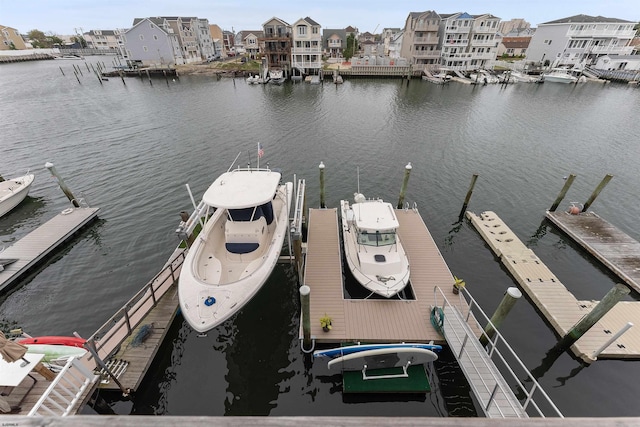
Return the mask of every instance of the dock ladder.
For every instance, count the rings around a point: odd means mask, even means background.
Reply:
[[[464,315],[456,305],[448,301],[441,289],[437,285],[434,289],[434,299],[437,305],[432,309],[441,314],[443,334],[483,411],[488,418],[527,418],[531,415],[539,417],[554,416],[564,418],[562,414],[526,367],[465,288],[460,289],[460,299],[467,299],[467,304],[460,304],[459,307],[468,307]],[[481,337],[487,340],[486,348],[482,345],[475,332],[480,326],[476,316],[480,317],[483,323],[491,326],[496,333],[491,338],[482,332]],[[438,305],[438,300],[442,300],[442,305]],[[510,383],[514,385],[515,391],[511,388]],[[503,375],[507,375],[508,380]]]

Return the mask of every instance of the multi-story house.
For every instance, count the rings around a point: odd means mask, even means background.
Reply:
[[[291,25],[275,16],[263,24],[264,37],[259,41],[263,43],[264,57],[268,69],[280,69],[287,73],[290,71],[291,64],[292,36],[292,29]]]
[[[232,47],[234,47],[235,43],[235,37],[234,33],[230,31],[224,30],[222,33],[222,37],[224,53],[227,54],[230,52]]]
[[[236,39],[240,42],[246,53],[249,57],[253,59],[257,58],[261,52],[261,43],[260,41],[263,37],[264,33],[260,30],[245,30],[238,33],[238,38]]]
[[[120,34],[120,39],[121,53],[124,59],[130,64],[137,63],[146,66],[165,66],[185,63],[178,35],[165,19],[161,18],[135,18],[131,28]]]
[[[310,17],[306,17],[295,22],[292,27],[293,32],[292,59],[292,68],[298,69],[301,73],[306,75],[317,74],[322,67],[322,39],[321,26]]]
[[[498,28],[498,32],[504,35],[506,35],[514,31],[519,31],[527,29],[531,27],[530,23],[523,19],[519,18],[515,19],[512,19],[508,21],[500,21]]]
[[[198,18],[192,17],[159,17],[158,19],[164,20],[172,29],[174,33],[178,35],[178,39],[185,63],[189,63],[198,62],[213,54],[212,45],[210,38],[210,34],[207,20],[203,20],[206,22],[206,31],[208,33],[209,43],[208,52],[202,52],[200,44],[200,30],[205,26],[200,23]]]
[[[197,43],[200,51],[200,59],[206,59],[212,56],[216,53],[216,49],[213,40],[211,36],[209,23],[207,19],[192,18],[190,23],[192,30],[195,34]]]
[[[223,31],[218,25],[214,24],[209,24],[209,30],[211,37],[213,45],[214,51],[214,56],[220,58],[223,56],[224,47],[223,42]]]
[[[410,64],[418,65],[418,68],[433,67],[439,65],[441,54],[441,48],[439,31],[442,18],[434,11],[427,11],[425,12],[411,12],[408,16],[405,24],[400,51],[400,56],[407,59]]]
[[[638,23],[615,18],[596,17],[585,15],[577,15],[540,24],[531,40],[527,53],[527,60],[533,62],[555,66],[588,65],[595,63],[600,56],[609,55],[630,55],[634,48],[629,44],[635,35],[634,26]]]
[[[441,40],[441,52],[440,65],[452,68],[467,70],[468,69],[488,68],[492,66],[497,54],[497,44],[496,35],[500,19],[490,14],[472,15],[465,12],[452,14],[440,15],[442,19],[439,32]]]
[[[346,40],[347,34],[345,29],[323,29],[323,40],[322,44],[323,48],[323,53],[329,58],[343,58],[343,52],[346,47]]]
[[[505,55],[514,57],[515,56],[526,56],[528,46],[529,46],[532,36],[504,36],[499,44],[497,52],[497,56],[501,56]]]
[[[115,50],[119,49],[118,37],[118,33],[113,30],[93,30],[83,33],[82,36],[87,44],[87,48],[91,48],[105,50]]]
[[[390,56],[389,53],[389,47],[391,42],[395,37],[395,35],[402,31],[400,28],[383,28],[381,35],[381,45],[382,45],[380,49],[378,49],[378,54],[386,56]]]
[[[401,52],[404,34],[404,31],[400,31],[393,36],[389,42],[389,47],[388,56],[393,59],[397,59],[401,58]]]
[[[28,49],[18,30],[7,26],[0,25],[0,50],[10,50],[12,49],[21,50]]]

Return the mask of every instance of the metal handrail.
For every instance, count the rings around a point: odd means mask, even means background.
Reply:
[[[95,374],[83,364],[80,360],[74,357],[70,357],[68,361],[36,403],[27,416],[68,416],[77,404],[87,387],[97,381],[99,376]]]
[[[546,416],[534,399],[534,393],[539,392],[558,418],[564,418],[560,411],[504,338],[465,287],[460,289],[460,299],[466,303],[459,306],[468,306],[465,315],[454,304],[450,303],[440,288],[436,286],[434,290],[434,303],[437,307],[438,293],[442,297],[443,303],[442,308],[449,306],[459,314],[468,325],[471,319],[481,325],[476,316],[476,310],[481,316],[482,322],[491,327],[496,335],[489,337],[483,330],[482,337],[486,338],[487,346],[484,350],[494,364],[499,373],[506,371],[509,375],[511,380],[515,380],[516,386],[525,396],[524,402],[520,403],[523,410],[527,410],[531,406],[541,418]],[[498,347],[504,347],[507,356],[516,362],[516,366],[526,374],[526,378],[521,380]],[[491,390],[483,381],[486,390],[492,393],[492,399],[495,395],[495,390]],[[529,391],[524,382],[532,382]],[[487,410],[493,402],[490,400],[485,406]],[[476,339],[475,335],[470,337],[466,335],[464,339]],[[495,365],[496,360],[501,363],[501,368]],[[473,344],[481,345],[479,341]],[[464,352],[464,345],[460,352]],[[475,370],[479,369],[473,364]]]
[[[105,348],[107,343],[125,326],[129,334],[138,325],[131,322],[131,318],[135,316],[143,305],[151,299],[153,303],[151,307],[155,307],[157,302],[178,279],[175,270],[183,265],[185,257],[185,251],[180,251],[159,273],[139,290],[129,301],[98,329],[87,341],[95,342],[97,352]],[[167,270],[172,273],[162,280],[158,280]],[[171,281],[171,285],[166,287],[165,291],[157,292],[166,285],[167,281]],[[120,342],[112,346],[114,350],[122,343]]]

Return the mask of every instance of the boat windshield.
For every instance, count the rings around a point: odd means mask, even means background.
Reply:
[[[358,233],[358,244],[370,246],[381,246],[392,245],[396,243],[396,234],[394,231],[382,232],[377,231],[375,232],[369,232],[363,231]]]

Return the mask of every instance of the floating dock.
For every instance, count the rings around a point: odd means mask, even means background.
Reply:
[[[555,212],[547,211],[546,216],[551,222],[580,245],[626,283],[626,284],[640,294],[640,243],[623,232],[593,212],[586,212],[575,215],[564,212]]]
[[[547,320],[560,337],[564,336],[596,305],[595,301],[579,301],[542,262],[532,250],[528,249],[500,218],[492,211],[483,212],[480,216],[468,211],[466,215],[496,255]],[[640,302],[619,302],[571,347],[575,355],[586,361],[592,361],[595,353],[617,332],[623,329],[629,321],[640,326]],[[640,358],[640,328],[631,328],[604,349],[597,358]]]
[[[394,210],[400,224],[398,233],[409,258],[411,269],[411,286],[415,296],[413,300],[350,299],[345,296],[343,279],[340,234],[336,208],[326,209],[309,209],[307,253],[305,262],[304,283],[311,288],[310,301],[311,334],[317,344],[324,344],[359,341],[368,342],[433,342],[444,344],[444,339],[430,323],[430,307],[435,304],[434,288],[438,286],[454,299],[453,290],[454,278],[417,210],[411,209]],[[328,333],[322,330],[319,319],[326,314],[332,318],[332,328]],[[461,309],[465,308],[466,302],[456,298],[461,303]]]
[[[0,293],[10,287],[59,246],[71,238],[86,225],[97,217],[99,208],[80,207],[82,208],[68,208],[21,239],[0,253],[0,259],[16,259],[16,261],[4,266],[4,271],[0,271]]]

